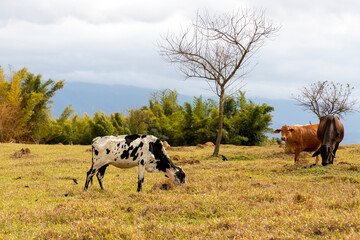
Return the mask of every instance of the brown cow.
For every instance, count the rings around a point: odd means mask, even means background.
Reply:
[[[274,133],[281,133],[281,140],[285,141],[288,151],[295,154],[295,164],[298,163],[300,154],[303,151],[312,152],[319,148],[320,142],[317,137],[317,129],[319,124],[309,124],[311,125],[300,126],[302,125],[289,126],[285,125],[280,129],[275,129]],[[317,156],[315,165],[319,160]]]
[[[333,159],[335,158],[335,154],[338,148],[339,144],[343,139],[344,135],[344,128],[339,118],[332,115],[328,115],[320,118],[319,126],[317,132],[317,136],[321,143],[321,147],[312,155],[318,157],[319,154],[321,154],[322,160],[322,165],[324,166],[328,164],[333,164]]]

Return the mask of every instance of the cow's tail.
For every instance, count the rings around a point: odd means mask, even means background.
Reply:
[[[94,150],[94,146],[92,144],[92,150],[91,148],[92,156],[92,165],[94,163],[93,154]]]
[[[92,164],[91,168],[93,171],[94,161],[93,155],[94,153],[94,147],[92,143],[92,150],[91,148],[92,156]],[[93,179],[92,177],[90,181],[91,185],[93,184]]]

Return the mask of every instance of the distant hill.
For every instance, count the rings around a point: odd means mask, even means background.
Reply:
[[[58,91],[53,99],[53,114],[58,118],[66,106],[72,105],[72,109],[81,114],[87,113],[91,116],[94,112],[103,111],[106,113],[116,112],[127,113],[128,109],[138,108],[142,105],[147,105],[150,97],[150,93],[156,90],[119,85],[110,85],[75,82],[67,82],[64,88]]]
[[[52,111],[55,117],[59,117],[66,106],[72,105],[72,109],[81,115],[85,113],[92,115],[96,112],[101,111],[106,113],[119,112],[127,114],[129,109],[134,109],[139,108],[143,105],[148,105],[150,94],[158,90],[120,85],[110,85],[75,82],[67,82],[64,88],[58,91],[53,99],[54,102]],[[273,122],[271,126],[274,129],[281,128],[282,125],[293,125],[298,124],[303,125],[311,123],[317,123],[318,121],[314,115],[305,111],[297,105],[295,101],[289,100],[268,99],[256,97],[250,99],[258,104],[266,103],[276,109],[273,113]],[[345,128],[345,137],[342,144],[360,144],[360,129],[356,126],[360,121],[360,113],[355,113],[347,116],[345,120],[342,120]],[[178,99],[179,104],[182,105],[186,102],[193,102],[193,96],[179,94]],[[269,134],[269,137],[280,137],[280,134]],[[203,97],[208,99],[208,96]],[[216,97],[210,97],[216,99]]]

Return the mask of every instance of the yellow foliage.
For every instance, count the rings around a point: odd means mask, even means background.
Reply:
[[[9,84],[5,80],[5,75],[3,69],[0,64],[0,103],[2,103],[6,97]]]
[[[21,99],[21,88],[20,90],[21,79],[16,73],[13,77],[11,82],[10,83],[10,87],[9,92],[7,97],[7,101],[10,106],[16,106],[20,105]]]
[[[24,112],[21,106],[22,97],[21,96],[21,82],[22,80],[20,76],[16,74],[14,74],[9,83],[8,81],[7,83],[4,72],[2,68],[0,68],[0,131],[0,141],[8,141],[22,135],[27,129],[22,127],[26,124]]]

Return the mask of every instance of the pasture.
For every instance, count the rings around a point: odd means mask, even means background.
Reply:
[[[91,167],[91,157],[90,146],[38,145],[12,144],[0,144],[0,239],[360,239],[360,145],[341,145],[333,164],[325,167],[319,165],[312,168],[305,167],[315,162],[310,154],[301,153],[301,165],[294,165],[294,155],[286,154],[283,148],[277,146],[249,147],[226,145],[221,146],[220,152],[231,161],[225,162],[218,158],[210,157],[213,148],[185,147],[170,148],[167,152],[177,166],[181,166],[186,173],[187,183],[181,186],[175,186],[169,183],[162,173],[146,173],[142,192],[137,193],[137,168],[127,169],[119,169],[112,166],[108,166],[104,180],[105,191],[100,190],[96,177],[87,192],[83,191],[86,173]],[[12,155],[23,148],[29,148],[32,154],[17,158]]]

